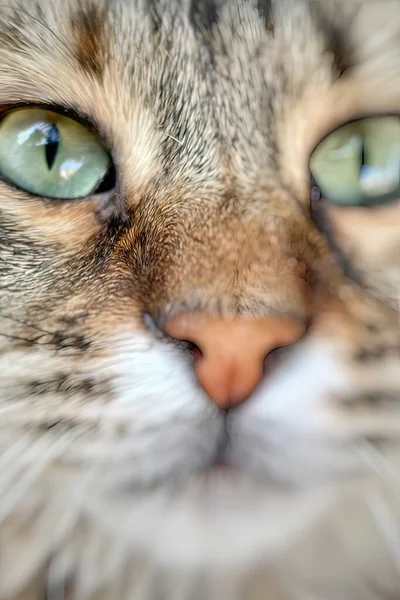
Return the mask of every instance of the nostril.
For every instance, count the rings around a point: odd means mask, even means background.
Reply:
[[[273,350],[267,354],[264,358],[263,367],[263,375],[268,376],[272,374],[283,362],[288,350],[288,347],[278,347]]]
[[[196,361],[202,358],[203,354],[199,346],[194,343],[190,341],[185,342],[188,344],[188,348],[194,360]]]
[[[196,314],[180,314],[169,319],[163,326],[164,334],[183,346],[191,353],[195,375],[200,385],[219,408],[225,410],[246,400],[254,391],[265,375],[269,376],[278,367],[286,354],[286,349],[299,341],[304,334],[304,324],[292,318],[272,315],[259,318],[246,317],[240,318]]]

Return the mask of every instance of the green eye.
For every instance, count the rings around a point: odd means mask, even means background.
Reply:
[[[332,203],[350,206],[366,206],[384,203],[396,198],[400,198],[400,118],[392,116],[366,118],[344,125],[326,137],[313,152],[310,161],[310,170],[324,197]]]
[[[18,109],[7,114],[0,123],[0,173],[11,182],[22,189],[39,196],[57,199],[72,199],[83,198],[96,192],[102,185],[112,167],[110,156],[93,133],[77,122],[57,113],[37,108]]]

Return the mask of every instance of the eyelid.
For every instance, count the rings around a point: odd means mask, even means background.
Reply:
[[[386,118],[384,117],[398,118],[400,122],[400,112],[396,111],[384,112],[386,111],[378,112],[369,112],[355,114],[347,119],[341,119],[336,121],[336,123],[332,123],[331,126],[325,129],[323,134],[318,135],[315,141],[312,145],[312,149],[309,154],[310,158],[312,155],[322,142],[332,134],[337,131],[344,127],[353,123],[360,122],[368,119],[377,118]]]
[[[70,119],[78,123],[87,129],[87,130],[96,135],[108,152],[112,153],[112,146],[111,141],[101,124],[92,117],[75,107],[66,107],[59,105],[54,105],[43,102],[15,102],[17,103],[4,104],[0,106],[0,122],[10,113],[15,110],[24,109],[37,109],[44,110],[55,113]]]

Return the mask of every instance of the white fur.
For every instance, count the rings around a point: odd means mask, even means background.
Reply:
[[[99,589],[101,598],[154,600],[161,584],[165,599],[190,598],[190,589],[201,581],[206,599],[225,600],[243,599],[243,589],[260,574],[263,593],[269,589],[268,600],[337,600],[332,596],[319,594],[328,580],[319,578],[318,565],[328,565],[354,594],[341,600],[370,600],[358,564],[371,569],[371,580],[392,590],[398,583],[397,561],[392,558],[398,534],[388,535],[388,523],[395,523],[398,509],[396,471],[400,459],[393,451],[382,455],[361,442],[363,429],[356,421],[353,430],[341,413],[340,396],[351,399],[352,383],[341,364],[347,349],[314,337],[301,344],[248,401],[224,417],[197,384],[189,357],[175,345],[126,331],[117,335],[108,359],[95,362],[92,377],[113,382],[113,397],[108,404],[83,407],[88,423],[99,425],[96,430],[44,434],[34,448],[21,438],[17,445],[14,432],[8,455],[17,476],[7,484],[7,494],[16,500],[11,521],[2,520],[2,539],[8,541],[0,572],[0,597],[17,592],[33,573],[40,573],[52,555],[47,584],[51,598],[61,593],[59,587],[72,571],[75,578],[74,598],[87,600]],[[224,458],[234,467],[226,470],[210,469],[226,429],[229,439]],[[344,547],[340,552],[326,542],[327,538]],[[4,431],[1,440],[3,458],[7,441]],[[382,465],[393,465],[382,478]],[[23,545],[24,569],[18,560]],[[28,526],[35,514],[35,528]],[[353,474],[349,482],[342,475]]]
[[[335,403],[335,398],[350,398],[352,391],[351,381],[340,364],[340,352],[345,350],[319,339],[313,339],[303,343],[273,375],[265,380],[249,400],[238,408],[231,411],[226,419],[226,433],[229,441],[224,454],[225,460],[264,477],[299,482],[298,468],[301,468],[300,482],[312,480],[322,471],[328,478],[338,469],[348,468],[350,464],[349,449],[340,445],[352,438]],[[127,476],[137,480],[139,471],[143,480],[166,479],[171,472],[180,475],[209,466],[224,441],[224,416],[211,402],[196,381],[191,364],[185,353],[172,344],[133,334],[121,337],[114,347],[114,355],[100,371],[114,378],[115,399],[107,408],[107,416],[104,420],[111,428],[116,421],[124,423],[124,441],[121,446],[122,454],[135,461],[132,468],[125,466]]]

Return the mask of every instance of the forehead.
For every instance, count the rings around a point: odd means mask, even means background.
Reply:
[[[266,28],[263,7],[249,1],[192,2],[179,0],[92,2],[69,0],[44,0],[3,8],[0,29],[0,103],[24,102],[53,104],[75,110],[92,121],[112,148],[137,188],[161,172],[203,183],[224,177],[235,179],[231,184],[256,187],[261,170],[269,166],[275,169],[277,134],[273,125],[274,115],[280,109],[284,97],[294,97],[309,81],[311,72],[318,70],[322,78],[329,81],[335,78],[334,70],[321,51],[325,40],[305,7],[293,2],[284,2],[295,10],[294,21],[300,17],[312,27],[312,35],[308,32],[309,54],[291,65],[289,55],[282,61],[282,51],[287,33],[283,27],[279,38],[271,37]],[[293,90],[287,89],[291,67],[297,71],[297,82]]]
[[[132,227],[117,250],[130,247],[129,260],[136,259],[130,272],[141,273],[149,255],[161,285],[172,287],[174,300],[189,285],[221,276],[229,292],[234,281],[236,295],[241,295],[244,283],[230,276],[238,266],[253,276],[246,289],[259,287],[259,281],[274,280],[268,303],[280,304],[285,293],[292,307],[294,295],[280,277],[288,256],[300,256],[310,224],[304,220],[294,222],[293,199],[302,195],[309,202],[308,156],[317,139],[335,124],[363,111],[369,112],[394,93],[398,110],[400,86],[398,50],[398,2],[369,2],[364,12],[355,1],[347,11],[347,2],[292,0],[276,0],[272,22],[265,19],[266,7],[255,1],[121,0],[88,2],[84,0],[27,0],[23,6],[12,1],[0,10],[0,110],[19,103],[54,105],[73,111],[82,119],[93,125],[113,152],[122,200],[128,206]],[[61,211],[30,199],[9,203],[10,188],[0,199],[13,220],[23,214],[30,235],[42,240],[44,233],[56,239],[68,224],[63,241],[69,249],[72,237],[74,251],[90,237],[103,234],[91,208],[66,204]],[[394,18],[388,18],[389,12],[381,7],[392,7]],[[88,212],[86,222],[77,209]],[[304,261],[314,262],[313,251]],[[51,225],[43,223],[44,211]],[[61,227],[53,227],[56,217]]]
[[[111,3],[100,0],[46,0],[25,2],[23,6],[12,0],[1,10],[0,41],[0,106],[15,102],[43,103],[72,109],[93,123],[113,150],[126,190],[138,193],[157,177],[212,188],[215,193],[234,188],[237,195],[249,196],[274,181],[299,188],[305,186],[308,154],[317,137],[337,120],[349,118],[365,95],[359,91],[354,99],[354,85],[345,93],[335,92],[344,53],[347,61],[365,62],[364,47],[354,47],[360,33],[369,29],[372,19],[359,14],[359,2],[350,11],[344,2],[320,2],[312,3],[301,0],[285,0],[275,3],[272,32],[267,18],[269,2],[222,0],[199,2],[187,0],[115,0]],[[394,10],[392,0],[370,4]],[[377,19],[383,11],[375,10]]]

